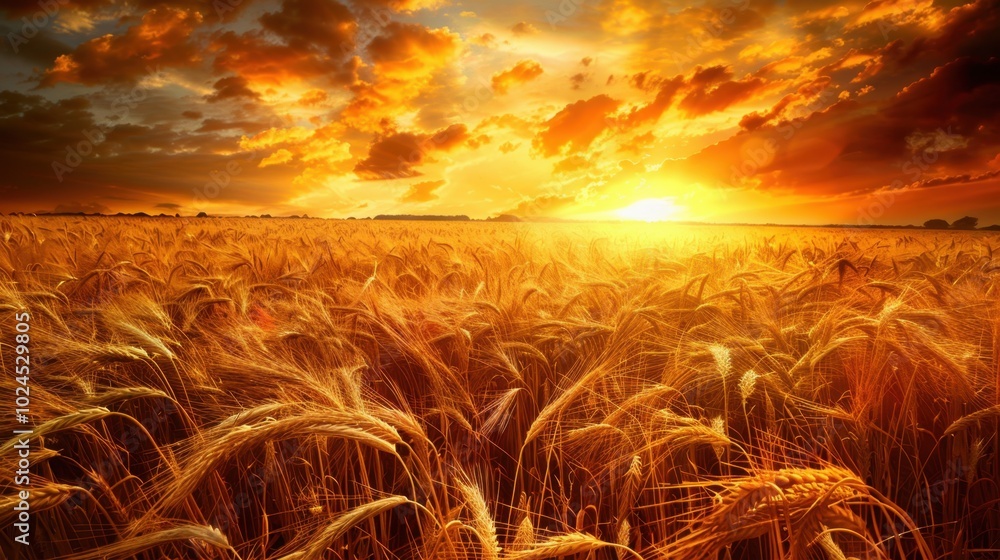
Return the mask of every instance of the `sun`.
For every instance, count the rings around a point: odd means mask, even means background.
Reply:
[[[651,222],[655,222],[667,220],[674,217],[683,210],[683,207],[675,205],[672,198],[653,198],[640,200],[626,207],[617,210],[616,213],[620,218],[627,220]]]

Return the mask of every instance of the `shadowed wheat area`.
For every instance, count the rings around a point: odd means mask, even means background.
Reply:
[[[1000,554],[998,348],[1000,341],[1000,240],[995,234],[776,228],[512,224],[0,217],[0,336],[3,343],[3,394],[13,396],[14,313],[31,312],[32,494],[32,546],[12,548],[14,490],[7,476],[18,468],[12,415],[0,416],[4,493],[0,499],[5,558],[448,559],[995,558]]]

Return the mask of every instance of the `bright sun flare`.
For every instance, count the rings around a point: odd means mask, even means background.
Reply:
[[[628,220],[652,222],[667,220],[677,215],[683,208],[675,205],[672,198],[660,198],[656,199],[646,199],[640,200],[627,207],[617,210],[616,213],[620,218]]]

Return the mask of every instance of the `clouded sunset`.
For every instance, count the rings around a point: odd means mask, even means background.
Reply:
[[[102,0],[63,0],[51,18],[32,0],[4,3],[5,48],[0,121],[4,170],[1,210],[291,215],[342,217],[387,214],[465,214],[478,219],[507,213],[527,217],[614,217],[641,200],[673,199],[676,219],[721,222],[918,224],[939,215],[950,220],[975,209],[986,223],[1000,222],[997,111],[997,9],[991,0],[962,3],[883,1],[842,3],[729,0],[685,5],[631,0],[456,3],[439,0],[144,1],[125,4]]]

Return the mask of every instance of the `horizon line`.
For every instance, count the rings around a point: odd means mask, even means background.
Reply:
[[[466,215],[413,214],[379,214],[374,216],[358,217],[353,216],[332,218],[303,215],[295,215],[273,216],[269,214],[251,215],[225,214],[214,215],[203,212],[196,215],[166,214],[149,214],[145,212],[90,213],[82,212],[33,212],[14,211],[5,213],[0,211],[0,217],[14,216],[29,217],[81,217],[114,218],[195,219],[298,219],[340,221],[403,221],[426,222],[470,222],[493,223],[551,223],[584,224],[590,223],[613,224],[679,225],[692,226],[755,226],[778,227],[876,229],[917,229],[937,231],[1000,231],[1000,224],[969,228],[938,227],[910,224],[798,224],[763,222],[715,222],[692,220],[663,220],[583,219],[552,217],[527,217],[510,214],[502,214],[488,218],[472,218]]]

